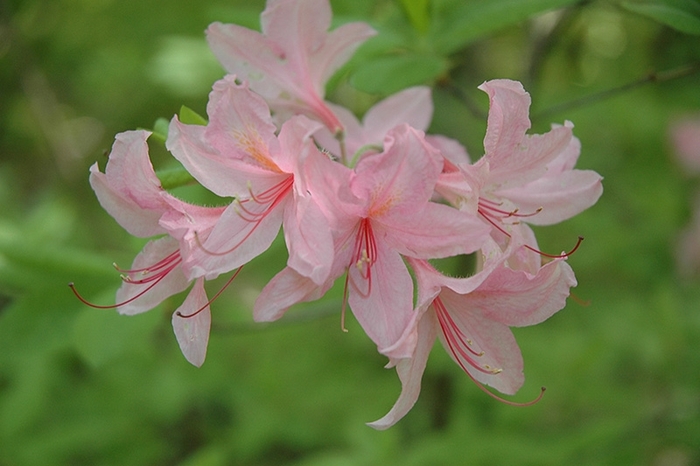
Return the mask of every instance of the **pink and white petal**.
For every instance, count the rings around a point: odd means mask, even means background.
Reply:
[[[197,367],[201,367],[205,359],[207,350],[211,324],[211,314],[207,296],[203,284],[203,279],[198,279],[182,305],[172,314],[172,325],[180,348],[187,361]]]
[[[333,263],[334,253],[333,239],[328,221],[315,201],[310,195],[294,195],[294,202],[289,202],[285,210],[283,228],[289,255],[287,264],[302,275],[309,277],[317,284],[321,285],[327,280]]]
[[[362,43],[369,38],[378,33],[367,24],[362,22],[354,22],[345,24],[328,33],[321,47],[312,56],[310,62],[310,71],[314,77],[314,81],[319,82],[323,86],[341,66],[347,62]],[[319,91],[320,96],[324,95],[324,90],[322,86]]]
[[[511,80],[500,79],[485,82],[477,88],[489,94],[490,105],[484,142],[485,154],[493,168],[498,171],[502,165],[507,165],[514,148],[518,147],[531,125],[529,118],[529,109],[531,102],[530,96],[524,89],[521,83]]]
[[[556,260],[544,265],[535,276],[523,271],[518,271],[505,267],[499,267],[474,291],[463,297],[464,305],[483,314],[486,318],[494,320],[509,326],[525,326],[534,325],[547,319],[566,306],[566,299],[570,293],[570,288],[577,284],[573,271],[566,261]]]
[[[131,278],[131,282],[125,281],[116,293],[116,303],[125,303],[117,308],[120,314],[131,315],[138,314],[150,310],[169,297],[186,289],[190,282],[185,276],[181,268],[177,241],[170,237],[164,237],[149,242],[137,256],[132,264],[131,270],[143,270],[143,272],[123,273]]]
[[[286,199],[275,207],[267,210],[269,206],[256,203],[252,201],[246,201],[244,206],[234,202],[226,209],[200,249],[193,249],[191,256],[185,259],[184,267],[188,276],[198,277],[203,276],[208,280],[242,266],[267,250],[279,232],[284,213],[285,205],[290,200]],[[250,218],[258,218],[255,222]]]
[[[434,344],[437,333],[437,322],[433,313],[427,313],[418,323],[417,331],[418,335],[416,348],[413,357],[399,360],[395,367],[402,385],[402,391],[397,401],[388,413],[382,419],[366,424],[378,430],[385,430],[394,425],[407,414],[417,401],[421,388],[421,380],[425,369],[429,354]]]
[[[215,148],[223,157],[244,161],[255,167],[265,170],[279,172],[279,168],[275,164],[271,157],[277,151],[276,128],[272,121],[268,105],[262,97],[249,89],[247,84],[236,84],[235,76],[229,75],[214,84],[207,108],[207,112],[210,118],[209,124],[204,131],[204,137],[207,144]]]
[[[157,220],[170,207],[164,198],[168,196],[162,188],[149,159],[147,139],[151,133],[146,131],[128,131],[117,135],[104,174],[100,172],[96,163],[90,169],[90,183],[97,196],[100,203],[117,221],[124,228],[135,236],[146,237],[164,233]]]
[[[382,225],[382,230],[386,232],[386,241],[401,254],[411,257],[424,259],[439,258],[471,253],[481,248],[488,237],[491,228],[475,216],[442,204],[426,203],[421,208],[417,208],[412,212],[392,211],[387,215],[378,218],[376,222]]]
[[[526,135],[520,142],[501,154],[497,160],[487,152],[490,171],[489,183],[500,188],[506,188],[525,184],[544,176],[547,171],[547,166],[569,147],[572,136],[571,127],[561,126],[552,129],[544,134]]]
[[[101,206],[127,231],[131,234],[138,237],[149,237],[166,232],[157,222],[162,215],[167,204],[163,203],[163,209],[146,209],[142,207],[122,191],[116,189],[105,175],[100,171],[96,162],[90,169],[90,184],[96,195]]]
[[[263,288],[254,305],[253,317],[256,322],[267,322],[274,321],[282,317],[287,310],[292,306],[299,303],[314,301],[322,297],[333,284],[335,277],[320,285],[315,284],[311,279],[300,274],[290,267],[286,267],[281,271]]]
[[[469,295],[459,295],[445,288],[440,297],[453,323],[452,331],[458,329],[465,343],[471,342],[470,348],[476,353],[481,355],[477,356],[466,350],[457,350],[458,344],[453,337],[446,337],[446,325],[438,335],[443,345],[455,362],[468,372],[470,376],[479,382],[486,384],[506,394],[515,394],[522,385],[524,381],[522,356],[514,337],[508,326],[487,317],[479,310],[471,308],[468,299]]]
[[[329,162],[328,157],[320,152],[316,146],[312,136],[324,127],[321,124],[302,115],[297,115],[285,122],[282,127],[279,134],[279,150],[273,154],[276,164],[286,173],[293,173],[295,177],[295,185],[298,191],[305,191],[309,188],[305,185],[303,176],[297,176],[302,174],[304,167],[308,164]]]
[[[471,163],[471,160],[465,147],[457,140],[441,135],[426,135],[426,141],[434,147],[439,150],[441,154],[446,160],[443,170],[443,172],[448,172],[457,171],[460,165],[467,165]]]
[[[537,252],[539,248],[537,240],[533,230],[525,223],[510,225],[510,232],[511,236],[505,249],[507,253],[506,265],[513,270],[518,270],[527,272],[534,275],[538,272],[542,265],[542,255]],[[524,247],[526,245],[530,247]]]
[[[155,173],[149,157],[147,140],[151,133],[147,131],[127,131],[116,135],[112,150],[105,172],[108,182],[117,190],[123,193],[144,209],[155,210],[163,209],[162,189],[161,184]]]
[[[425,142],[424,134],[404,124],[395,128],[388,133],[385,139],[384,152],[362,158],[355,169],[357,175],[352,181],[351,188],[356,196],[369,202],[370,215],[374,216],[403,206],[408,211],[414,211],[416,205],[422,205],[431,198],[439,175],[442,169],[443,160],[439,152]]]
[[[207,40],[212,51],[217,58],[228,72],[236,75],[242,80],[248,81],[252,89],[267,99],[276,98],[282,91],[284,83],[282,79],[284,72],[284,61],[285,53],[282,47],[260,33],[235,24],[224,24],[215,22],[210,25],[206,31]]]
[[[226,157],[205,142],[205,126],[182,124],[176,115],[170,123],[166,147],[177,160],[181,162],[187,171],[205,187],[221,197],[248,196],[249,183],[255,186],[261,182],[266,182],[270,177],[269,172],[258,169],[253,172],[253,167],[238,160]]]
[[[395,345],[405,331],[413,316],[413,285],[411,277],[402,259],[398,253],[378,240],[376,244],[377,257],[369,272],[369,278],[364,278],[358,267],[353,264],[348,268],[349,292],[348,302],[356,318],[367,334],[376,343],[380,354]],[[366,274],[367,264],[363,264],[363,270]]]
[[[573,136],[565,149],[553,160],[547,165],[547,176],[553,176],[573,169],[580,155],[581,147],[581,142],[577,137]],[[573,123],[566,121],[564,127],[573,128]],[[561,126],[552,124],[552,129]]]
[[[403,123],[421,131],[427,130],[433,115],[433,106],[430,87],[418,86],[406,89],[392,95],[381,101],[368,110],[363,119],[363,125],[365,136],[365,140],[369,143],[381,145],[387,133],[395,127]]]
[[[535,225],[551,225],[571,218],[595,204],[602,194],[603,190],[601,176],[592,170],[570,170],[553,176],[546,176],[522,186],[497,191],[496,195],[507,199],[517,206],[520,214],[536,213],[523,218],[527,223]]]

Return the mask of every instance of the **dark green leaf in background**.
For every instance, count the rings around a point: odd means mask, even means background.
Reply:
[[[695,35],[700,35],[700,3],[694,0],[662,0],[651,2],[634,2],[630,1],[622,2],[622,6],[626,9],[644,16],[684,33]]]

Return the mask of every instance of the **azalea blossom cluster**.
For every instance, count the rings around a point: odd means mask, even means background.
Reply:
[[[208,43],[229,74],[215,84],[208,100],[206,125],[185,124],[175,115],[169,126],[166,147],[200,184],[220,197],[234,199],[227,207],[205,207],[184,202],[163,189],[149,160],[146,130],[117,134],[104,174],[95,163],[89,179],[102,206],[132,235],[153,238],[137,256],[129,270],[122,270],[123,283],[116,296],[118,312],[131,315],[149,310],[168,297],[190,288],[189,294],[171,318],[176,338],[187,360],[198,366],[204,362],[211,321],[210,300],[205,291],[204,282],[235,271],[267,250],[282,229],[289,256],[286,266],[262,289],[252,311],[257,322],[278,320],[293,305],[320,299],[338,279],[344,280],[345,298],[339,313],[344,317],[346,305],[378,349],[396,369],[404,389],[390,413],[369,425],[381,430],[394,424],[410,410],[419,395],[421,379],[431,347],[438,338],[456,363],[481,387],[485,384],[505,394],[514,394],[523,383],[523,361],[510,327],[538,324],[562,308],[576,277],[566,261],[569,253],[549,255],[540,251],[530,225],[550,225],[571,217],[594,204],[602,193],[601,178],[596,172],[574,169],[581,148],[569,122],[554,126],[546,134],[528,135],[530,98],[518,81],[494,80],[479,86],[491,99],[483,156],[473,163],[460,143],[440,135],[426,135],[433,109],[429,87],[408,88],[379,102],[360,121],[347,109],[324,100],[325,83],[375,31],[363,23],[348,23],[329,32],[331,12],[328,0],[269,0],[261,17],[262,33],[235,25],[212,23],[207,32]],[[466,277],[446,276],[430,260],[474,253],[478,270]]]

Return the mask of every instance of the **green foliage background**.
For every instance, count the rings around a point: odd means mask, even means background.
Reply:
[[[551,122],[573,121],[583,146],[579,167],[595,169],[604,176],[605,193],[597,205],[562,225],[537,230],[543,250],[567,250],[580,234],[587,239],[570,260],[580,283],[567,308],[537,327],[515,330],[525,358],[526,384],[515,400],[533,399],[544,384],[549,391],[535,407],[515,408],[500,404],[480,392],[437,345],[428,364],[420,400],[408,416],[387,432],[376,432],[363,424],[384,415],[400,392],[397,377],[354,321],[347,334],[340,331],[338,289],[322,302],[294,310],[278,324],[254,325],[249,314],[257,292],[286,260],[280,243],[244,272],[213,306],[214,327],[206,364],[198,370],[180,356],[169,322],[179,296],[144,315],[127,317],[82,306],[65,286],[72,280],[93,302],[112,303],[119,279],[110,263],[128,264],[144,242],[128,236],[99,206],[87,182],[88,167],[97,160],[103,167],[114,133],[135,128],[152,128],[157,118],[170,118],[184,104],[203,115],[210,85],[224,73],[206,48],[203,31],[211,21],[235,22],[256,28],[263,1],[105,0],[10,0],[0,6],[0,465],[273,465],[698,465],[700,456],[700,277],[678,274],[675,258],[679,231],[690,222],[692,201],[700,184],[677,165],[668,138],[668,125],[684,115],[700,113],[700,7],[695,0],[618,1],[528,0],[332,0],[335,23],[364,19],[381,31],[330,84],[328,97],[361,112],[381,97],[411,84],[432,84],[436,108],[432,131],[460,139],[476,159],[481,153],[488,99],[475,86],[498,77],[522,80],[533,97],[533,131],[545,132]],[[153,164],[166,170],[173,163],[156,140],[153,145]],[[215,202],[195,187],[182,187],[174,193],[199,202]],[[632,82],[623,92],[600,93]]]

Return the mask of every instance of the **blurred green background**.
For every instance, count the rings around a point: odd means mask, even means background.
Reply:
[[[111,303],[120,281],[110,263],[128,265],[145,241],[130,237],[100,208],[88,184],[88,167],[98,160],[103,167],[115,133],[133,128],[152,128],[158,118],[170,119],[184,104],[203,114],[211,84],[224,73],[206,47],[203,31],[211,21],[236,22],[256,29],[264,1],[222,0],[6,0],[0,4],[0,466],[60,464],[65,465],[608,465],[688,466],[700,464],[700,278],[695,269],[681,273],[676,263],[679,233],[691,223],[700,179],[679,166],[669,139],[669,124],[700,111],[700,5],[694,0],[642,2],[547,0],[403,0],[333,0],[334,24],[363,19],[381,31],[329,85],[328,97],[361,112],[381,97],[411,84],[432,84],[436,108],[431,131],[461,139],[475,159],[481,155],[488,99],[475,86],[492,78],[520,79],[533,96],[533,132],[545,132],[551,122],[573,121],[583,148],[579,166],[603,174],[605,191],[597,205],[567,223],[537,230],[541,248],[551,252],[570,248],[579,234],[587,239],[570,260],[580,283],[566,308],[538,327],[514,329],[525,358],[526,384],[514,400],[532,400],[544,384],[549,390],[535,407],[516,408],[500,404],[478,390],[437,344],[429,361],[419,402],[398,425],[382,433],[363,425],[384,415],[400,392],[399,380],[352,318],[347,335],[339,329],[340,290],[318,303],[293,309],[280,323],[253,325],[250,312],[257,292],[286,261],[279,241],[263,258],[250,265],[212,306],[213,328],[207,360],[200,370],[189,365],[181,355],[169,322],[180,296],[145,314],[129,318],[83,306],[65,285],[72,280],[92,302]],[[172,162],[157,141],[152,146],[155,167],[167,168]],[[197,186],[175,191],[186,198],[206,200]],[[620,92],[603,92],[634,83]],[[224,282],[209,283],[214,291]]]

